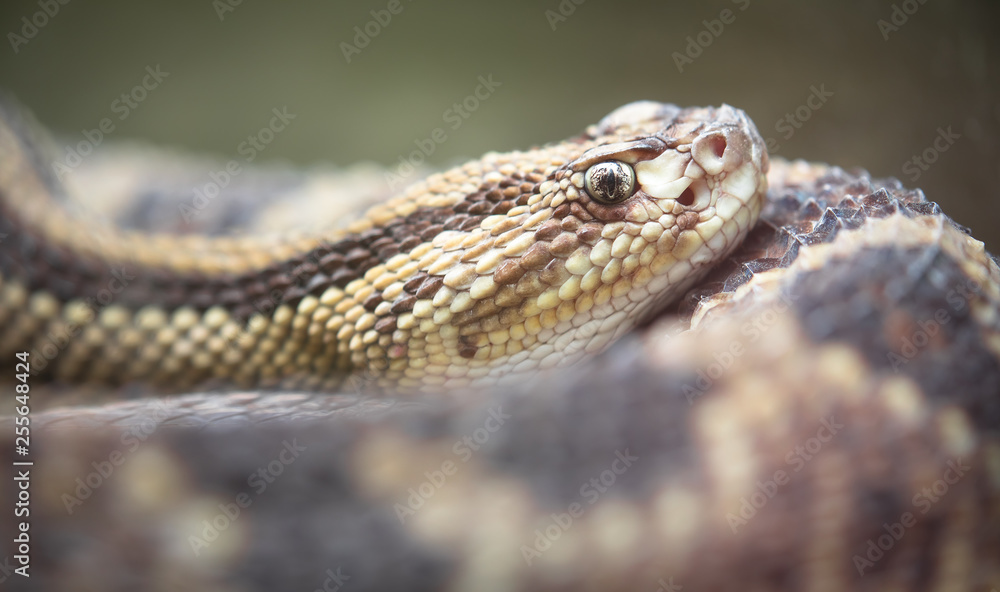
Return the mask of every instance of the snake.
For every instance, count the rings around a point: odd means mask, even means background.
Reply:
[[[30,421],[30,468],[3,486],[6,507],[30,496],[29,514],[4,513],[3,532],[29,531],[30,541],[3,537],[0,577],[16,590],[887,590],[991,590],[1000,588],[1000,269],[996,258],[919,190],[857,170],[772,157],[748,114],[731,106],[686,108],[643,100],[618,108],[573,138],[521,151],[491,153],[391,192],[365,170],[303,173],[221,165],[205,175],[204,163],[130,149],[98,155],[66,174],[45,135],[27,113],[4,100],[0,127],[0,349],[11,370],[7,391],[34,395],[4,402],[5,458],[16,463],[14,428]],[[290,209],[295,228],[274,228]]]

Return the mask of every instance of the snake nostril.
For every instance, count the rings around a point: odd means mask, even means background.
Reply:
[[[691,187],[688,187],[678,196],[676,202],[680,204],[687,207],[693,205],[695,201],[695,195]]]
[[[708,144],[717,158],[722,158],[728,145],[726,139],[722,134],[717,134],[707,139]]]

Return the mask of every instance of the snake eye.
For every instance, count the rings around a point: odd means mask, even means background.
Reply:
[[[635,173],[631,166],[621,161],[606,161],[592,166],[585,172],[585,189],[592,198],[602,203],[613,204],[619,203],[632,196],[635,189]]]

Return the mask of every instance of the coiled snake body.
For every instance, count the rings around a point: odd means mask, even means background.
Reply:
[[[1000,271],[986,250],[916,191],[823,165],[771,161],[747,115],[728,106],[693,110],[644,101],[620,108],[576,138],[523,152],[491,155],[419,182],[343,227],[276,235],[178,236],[113,225],[70,207],[18,117],[9,115],[0,129],[0,349],[13,370],[16,352],[31,352],[33,400],[32,578],[10,578],[15,589],[194,590],[392,589],[987,590],[1000,586]],[[144,398],[96,406],[42,408],[45,395],[65,405],[130,395]],[[146,399],[153,392],[198,393]]]

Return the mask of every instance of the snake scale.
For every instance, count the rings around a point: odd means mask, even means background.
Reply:
[[[0,352],[13,373],[18,352],[31,352],[30,578],[15,574],[18,480],[4,479],[0,577],[11,590],[948,590],[1000,590],[1000,269],[995,258],[919,191],[857,171],[768,157],[758,132],[743,111],[641,102],[625,105],[569,140],[518,152],[493,154],[425,179],[369,208],[357,176],[345,192],[300,174],[294,181],[313,201],[301,202],[277,187],[277,174],[250,171],[230,188],[242,198],[208,204],[202,217],[177,233],[177,202],[148,187],[113,190],[107,179],[129,167],[95,160],[64,187],[26,117],[5,106],[0,136]],[[298,211],[299,231],[272,233],[257,212]],[[13,445],[12,393],[0,425]],[[71,199],[82,185],[88,207]],[[22,459],[5,445],[7,463]]]

